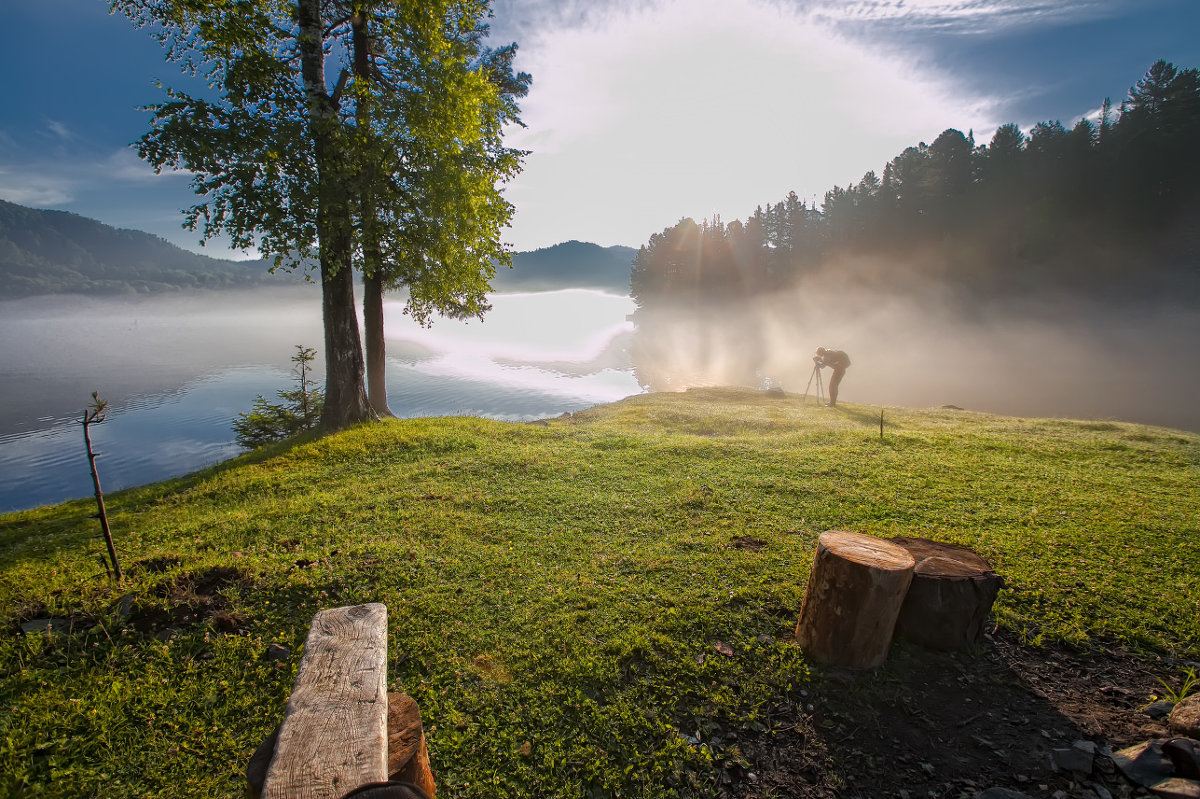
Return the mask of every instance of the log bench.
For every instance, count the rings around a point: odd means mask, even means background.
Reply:
[[[356,797],[393,796],[434,797],[436,792],[417,703],[406,695],[386,692],[387,614],[384,604],[373,603],[322,610],[313,617],[292,693],[279,729],[259,746],[246,771],[250,795],[273,799],[339,799],[353,792]],[[418,792],[382,785],[389,780],[417,787]]]

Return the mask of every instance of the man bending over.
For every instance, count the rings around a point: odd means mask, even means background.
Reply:
[[[844,351],[827,349],[823,347],[818,347],[813,358],[815,364],[819,367],[830,367],[833,371],[828,383],[829,408],[836,406],[839,385],[847,369],[850,365],[850,359]]]

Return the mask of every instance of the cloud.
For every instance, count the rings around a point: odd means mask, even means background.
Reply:
[[[1054,25],[1109,16],[1120,12],[1122,6],[1129,6],[1121,0],[1080,0],[1068,3],[1057,0],[818,0],[807,8],[814,18],[833,23],[885,23],[916,28],[949,30],[959,33],[993,33],[1022,27]]]
[[[57,208],[69,203],[74,195],[71,186],[60,182],[43,180],[31,181],[27,176],[15,174],[8,169],[0,168],[0,199],[26,206],[40,208]]]
[[[519,250],[571,239],[636,245],[682,216],[745,218],[757,204],[781,200],[791,188],[817,202],[829,188],[854,182],[918,140],[931,140],[946,127],[987,127],[992,104],[882,48],[840,34],[788,4],[763,0],[663,0],[654,3],[620,2],[591,7],[565,3],[553,10],[534,2],[532,18],[546,25],[522,43],[520,67],[533,73],[534,85],[522,108],[527,128],[512,131],[511,142],[533,151],[508,194],[519,210],[511,237]]]
[[[63,140],[70,140],[74,138],[74,134],[70,130],[64,123],[54,120],[49,120],[46,125],[54,135]]]

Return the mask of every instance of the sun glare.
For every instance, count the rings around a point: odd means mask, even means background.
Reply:
[[[930,141],[948,126],[965,130],[986,124],[986,100],[963,96],[949,80],[922,72],[902,58],[867,42],[844,39],[797,11],[759,0],[669,0],[631,9],[611,8],[567,29],[545,30],[522,44],[522,63],[536,78],[523,115],[528,128],[514,132],[513,143],[532,150],[524,171],[509,193],[519,211],[509,238],[520,251],[572,237],[607,244],[637,245],[681,216],[745,218],[757,204],[778,201],[790,190],[818,203],[827,189],[855,182],[919,140]]]

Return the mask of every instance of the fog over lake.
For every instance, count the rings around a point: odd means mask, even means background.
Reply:
[[[587,289],[493,295],[494,308],[482,322],[441,320],[423,329],[406,316],[399,298],[386,303],[389,401],[398,417],[473,415],[515,422],[558,416],[648,390],[677,390],[696,385],[776,386],[801,395],[812,374],[811,352],[819,345],[847,350],[853,362],[842,385],[841,401],[856,405],[925,407],[953,404],[969,410],[1017,415],[1130,421],[1200,431],[1200,314],[1186,297],[1174,306],[1113,308],[1054,302],[969,312],[928,294],[922,301],[812,286],[749,304],[675,314],[638,312],[631,298]],[[323,377],[320,297],[316,286],[290,286],[252,291],[126,298],[43,297],[0,304],[0,363],[0,511],[22,509],[92,494],[79,419],[94,389],[112,404],[109,420],[93,429],[103,486],[110,491],[184,474],[239,454],[230,422],[260,394],[270,398],[294,382],[290,360],[297,344],[317,348],[316,376]]]
[[[316,285],[253,291],[127,298],[44,297],[0,304],[0,379],[5,387],[0,417],[0,511],[20,509],[92,494],[79,419],[94,390],[111,403],[108,421],[93,428],[102,483],[106,491],[177,476],[239,454],[229,422],[261,393],[269,398],[293,382],[290,359],[298,343],[318,349],[317,376],[323,375],[320,297]],[[476,415],[508,421],[525,421],[553,416],[639,393],[628,357],[630,298],[594,291],[566,290],[546,293],[495,295],[486,322],[437,320],[431,328],[421,328],[404,315],[402,301],[386,303],[390,406],[398,416]]]

